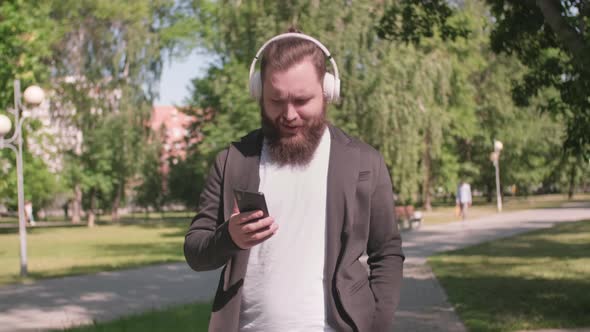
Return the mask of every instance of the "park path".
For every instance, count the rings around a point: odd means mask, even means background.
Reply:
[[[212,299],[218,280],[219,271],[200,273],[193,272],[183,263],[149,266],[143,268],[45,280],[26,285],[12,285],[0,287],[0,331],[34,331],[67,327],[98,321],[110,320],[118,317],[177,304],[205,301]],[[590,207],[572,207],[571,208],[532,210],[498,214],[474,220],[424,227],[417,231],[403,232],[403,237],[406,260],[400,306],[396,314],[395,330],[423,332],[438,331],[465,331],[465,328],[446,299],[446,295],[426,263],[426,258],[432,254],[537,229],[550,227],[559,222],[566,222],[590,218]]]
[[[183,263],[175,263],[150,266],[134,269],[106,272],[90,275],[68,277],[44,280],[27,285],[13,285],[0,287],[0,331],[35,331],[51,329],[58,329],[100,321],[111,320],[118,317],[179,304],[201,301],[208,301],[213,297],[219,274],[218,270],[202,273],[194,273]]]
[[[460,332],[467,331],[455,312],[452,306],[448,303],[446,294],[436,279],[426,261],[427,257],[439,252],[457,249],[492,240],[511,236],[529,231],[551,227],[560,222],[569,222],[586,219],[590,219],[590,208],[585,204],[577,205],[573,204],[568,208],[542,209],[496,214],[472,220],[423,227],[418,231],[405,232],[402,236],[404,251],[407,258],[404,265],[404,278],[402,287],[400,305],[397,311],[394,326],[395,331],[440,332]]]

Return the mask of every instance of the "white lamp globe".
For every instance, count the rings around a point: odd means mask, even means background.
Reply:
[[[10,120],[6,115],[0,114],[0,137],[4,136],[5,135],[10,132],[11,128],[12,128],[12,124]]]
[[[503,148],[503,143],[501,141],[495,140],[494,141],[494,150],[497,151],[501,151]]]
[[[34,86],[29,86],[24,92],[24,99],[26,103],[33,105],[40,105],[43,100],[45,96],[44,92],[39,86],[33,85]]]

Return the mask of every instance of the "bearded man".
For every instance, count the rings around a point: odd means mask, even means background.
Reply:
[[[186,260],[192,269],[202,271],[223,268],[213,305],[209,331],[390,331],[399,299],[404,257],[401,248],[401,240],[394,214],[392,187],[388,170],[380,153],[329,123],[326,118],[327,103],[338,100],[340,83],[336,65],[329,52],[319,41],[298,32],[292,32],[273,37],[261,48],[252,64],[250,74],[250,92],[260,103],[261,127],[219,153],[209,174],[199,202],[199,208],[186,235],[184,249]],[[234,189],[264,193],[270,216],[265,217],[262,211],[238,211],[234,195]],[[326,72],[326,59],[332,63],[334,74]],[[260,55],[260,74],[253,70]]]

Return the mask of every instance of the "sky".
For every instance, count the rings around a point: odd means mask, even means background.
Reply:
[[[165,61],[160,84],[160,97],[153,103],[160,106],[171,105],[183,105],[185,99],[191,95],[189,89],[191,80],[197,77],[203,77],[209,65],[212,61],[212,56],[196,51],[184,58],[176,58],[171,61],[167,60]]]

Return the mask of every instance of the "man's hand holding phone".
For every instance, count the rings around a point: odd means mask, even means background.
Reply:
[[[278,224],[275,223],[273,217],[269,216],[264,217],[266,213],[261,210],[257,210],[240,212],[237,202],[234,202],[233,212],[230,218],[228,227],[230,235],[235,244],[242,249],[248,249],[267,240],[275,234],[278,228]]]

